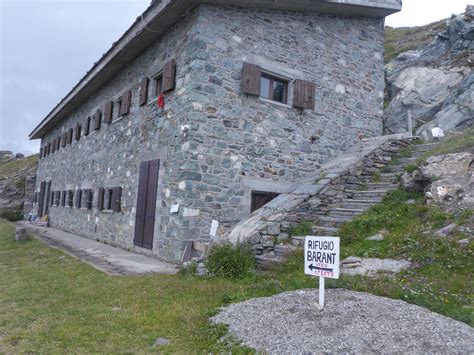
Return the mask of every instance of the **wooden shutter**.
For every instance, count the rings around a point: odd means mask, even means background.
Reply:
[[[176,67],[176,63],[174,59],[166,63],[163,70],[163,83],[162,92],[166,92],[175,88],[175,81]]]
[[[147,103],[148,93],[149,82],[149,78],[148,77],[144,77],[141,82],[140,86],[139,99],[139,105],[141,106]]]
[[[121,210],[121,198],[122,188],[120,187],[114,187],[112,190],[112,205],[111,207],[112,211],[116,212],[120,212]]]
[[[44,214],[47,215],[49,211],[49,207],[50,203],[49,202],[51,195],[51,181],[47,182],[46,183],[45,199],[44,206]]]
[[[41,160],[43,157],[43,147],[40,147],[40,151],[39,156]]]
[[[105,189],[103,188],[99,188],[98,191],[98,198],[97,209],[100,211],[104,209],[104,201]]]
[[[257,65],[245,62],[243,64],[242,85],[242,89],[243,93],[251,95],[260,96],[261,82],[261,67]]]
[[[65,133],[63,133],[61,140],[61,146],[64,148],[66,145],[67,135],[66,131]]]
[[[131,99],[131,91],[126,91],[122,96],[120,108],[120,114],[121,116],[128,115],[130,111]]]
[[[81,136],[81,126],[78,122],[76,125],[75,138],[76,141],[80,140]]]
[[[58,150],[60,149],[61,141],[61,136],[58,136],[57,139],[57,145],[56,149]]]
[[[109,124],[112,122],[113,114],[113,101],[110,101],[106,102],[104,110],[104,123]]]
[[[56,140],[55,138],[52,142],[51,149],[51,153],[54,153],[56,149]]]
[[[296,79],[294,85],[294,98],[293,107],[301,109],[307,109],[314,110],[315,104],[315,93],[316,87],[314,83],[307,81]]]
[[[74,132],[73,128],[70,128],[68,131],[68,144],[71,144],[73,140],[73,130]]]
[[[50,198],[49,205],[52,206],[54,205],[54,196],[55,192],[53,191],[51,191],[50,194]]]
[[[76,208],[81,208],[82,190],[77,190],[76,195]]]
[[[85,130],[84,135],[85,136],[89,135],[90,131],[91,116],[90,118],[90,116],[86,118],[85,126]]]
[[[101,111],[99,110],[98,109],[94,115],[94,130],[98,130],[100,129],[101,121]]]
[[[51,143],[48,143],[47,148],[47,155],[49,155],[51,150]]]

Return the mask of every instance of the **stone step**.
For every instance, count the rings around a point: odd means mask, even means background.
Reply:
[[[353,219],[353,216],[344,216],[336,217],[324,216],[320,216],[319,218],[319,222],[317,223],[324,225],[324,226],[335,227],[340,227],[341,225],[350,221]]]
[[[370,204],[352,204],[348,203],[346,204],[342,204],[338,207],[344,208],[351,209],[356,209],[363,210],[364,212],[374,205],[380,202],[381,201],[377,201]]]
[[[367,198],[364,197],[381,197],[387,194],[387,193],[392,190],[384,189],[375,189],[371,190],[346,190],[345,193],[352,196],[353,199],[359,199],[360,196],[362,200]]]
[[[311,230],[313,235],[336,235],[338,232],[338,228],[321,226],[313,226]]]
[[[365,212],[365,210],[364,209],[346,208],[333,208],[328,214],[329,216],[334,217],[353,216],[357,216]]]
[[[387,189],[394,189],[398,188],[399,184],[380,182],[369,182],[364,185],[369,189],[382,190]]]

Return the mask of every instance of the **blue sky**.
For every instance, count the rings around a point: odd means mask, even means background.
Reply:
[[[39,149],[39,141],[28,141],[28,135],[31,131],[71,89],[92,65],[131,24],[149,4],[151,0],[55,0],[0,0],[0,150],[6,149],[27,154],[37,153]],[[453,13],[462,13],[467,4],[473,4],[473,0],[403,0],[404,10],[398,14],[390,16],[386,23],[391,26],[408,26],[421,25],[448,17]]]

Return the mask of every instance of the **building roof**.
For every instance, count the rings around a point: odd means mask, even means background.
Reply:
[[[201,3],[224,5],[241,6],[299,11],[306,11],[355,16],[384,17],[401,10],[401,0],[154,0],[151,4],[135,21],[130,27],[92,67],[71,90],[34,129],[29,135],[29,139],[38,139],[42,137],[52,128],[68,115],[97,90],[108,82],[117,73],[132,61],[168,29]]]

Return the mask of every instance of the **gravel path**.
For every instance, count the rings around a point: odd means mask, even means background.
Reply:
[[[217,315],[212,318],[212,322],[228,324],[230,333],[242,341],[244,345],[249,346],[259,351],[274,353],[319,353],[323,352],[348,353],[453,353],[470,354],[474,353],[474,328],[415,305],[370,294],[339,289],[326,289],[326,304],[323,311],[318,310],[318,289],[288,292],[270,297],[253,299],[226,307]]]

